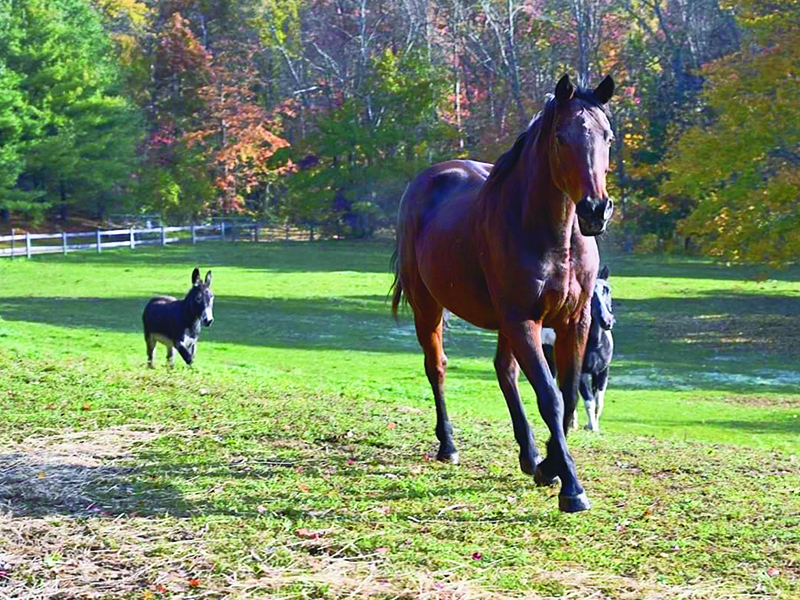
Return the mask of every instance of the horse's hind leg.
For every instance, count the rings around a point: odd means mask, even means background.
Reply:
[[[520,448],[519,460],[521,469],[525,474],[534,475],[536,468],[542,459],[535,444],[534,438],[521,401],[517,384],[519,371],[519,366],[514,356],[507,338],[501,334],[498,334],[498,341],[494,364],[499,384],[504,396],[511,416],[515,438]]]
[[[443,349],[443,308],[429,296],[425,304],[426,310],[420,310],[420,304],[418,300],[414,303],[415,325],[418,340],[424,354],[425,371],[433,392],[436,409],[436,435],[440,443],[437,455],[437,460],[457,464],[460,459],[454,443],[451,423],[446,410],[444,388],[446,372],[447,358]]]

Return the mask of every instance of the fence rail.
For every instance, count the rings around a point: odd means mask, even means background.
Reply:
[[[245,224],[221,222],[207,225],[200,225],[100,230],[89,232],[35,233],[26,232],[0,236],[0,257],[25,256],[29,258],[34,254],[61,253],[66,254],[73,251],[94,250],[99,253],[106,249],[122,247],[134,248],[141,245],[165,245],[178,242],[195,243],[203,241],[249,239],[258,242],[260,225],[256,223]],[[56,244],[41,243],[49,240],[58,240]]]

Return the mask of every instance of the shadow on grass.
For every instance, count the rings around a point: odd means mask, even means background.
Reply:
[[[715,389],[735,391],[783,392],[796,383],[788,374],[795,372],[800,353],[800,331],[796,326],[800,313],[800,299],[788,296],[734,294],[724,289],[694,298],[659,298],[616,302],[617,325],[614,331],[617,362],[627,366],[612,367],[612,386],[616,376],[623,387],[661,389]],[[218,296],[215,305],[215,324],[202,332],[200,345],[211,342],[245,346],[308,350],[359,351],[420,354],[409,312],[403,314],[398,324],[390,316],[388,297],[380,295],[361,295],[325,298],[257,298],[245,296]],[[57,326],[134,333],[141,332],[141,313],[147,298],[50,298],[0,297],[0,317],[6,320],[44,323]],[[495,349],[496,333],[477,329],[454,317],[444,337],[449,356],[486,359],[487,369],[478,373],[466,367],[464,373],[494,380],[491,362]],[[453,361],[454,374],[459,364]]]
[[[398,323],[390,316],[388,300],[382,296],[360,296],[337,298],[265,298],[218,296],[214,305],[215,323],[201,333],[200,343],[215,342],[250,346],[318,350],[350,350],[392,353],[403,352],[420,352],[413,326],[405,317]],[[0,317],[6,320],[44,323],[61,327],[102,329],[126,333],[142,332],[141,313],[148,299],[114,298],[46,298],[0,297]],[[447,333],[452,348],[462,356],[491,357],[494,351],[495,333],[482,331],[462,323],[455,331]]]
[[[604,263],[610,266],[612,276],[660,278],[708,279],[739,282],[772,279],[787,281],[800,281],[800,268],[791,265],[783,270],[763,265],[740,265],[730,266],[720,263],[714,263],[707,259],[654,254],[650,255],[607,253],[601,252]]]

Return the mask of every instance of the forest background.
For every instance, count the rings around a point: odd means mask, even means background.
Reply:
[[[800,0],[0,0],[0,227],[65,226],[76,217],[104,220],[119,214],[156,215],[168,223],[237,215],[315,230],[321,235],[360,238],[392,226],[402,191],[415,172],[436,161],[460,156],[493,162],[524,129],[565,71],[592,87],[610,72],[618,85],[612,108],[615,133],[610,188],[619,208],[610,238],[626,249],[692,251],[732,261],[782,263],[794,261],[800,247]]]

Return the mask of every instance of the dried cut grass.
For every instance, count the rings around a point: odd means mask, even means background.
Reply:
[[[310,556],[309,549],[317,540],[305,540],[284,550],[290,551],[290,564],[274,565],[250,549],[247,556],[219,556],[231,534],[230,523],[201,525],[175,516],[140,516],[96,503],[96,496],[125,484],[128,466],[138,445],[175,431],[119,427],[96,431],[32,437],[12,445],[0,457],[0,600],[24,598],[30,600],[117,598],[235,598],[341,598],[443,600],[543,600],[556,597],[567,600],[745,600],[755,597],[734,588],[702,582],[688,586],[672,586],[580,570],[526,572],[527,578],[538,583],[536,590],[511,594],[494,589],[486,578],[467,577],[462,564],[437,573],[423,569],[413,572],[394,566],[388,552],[352,557],[338,555]],[[487,564],[484,571],[496,580],[505,569]],[[217,567],[223,561],[233,565],[225,570]]]
[[[7,450],[0,453],[0,510],[17,515],[76,514],[98,512],[104,509],[94,501],[95,497],[111,492],[114,487],[120,485],[120,475],[124,473],[124,463],[133,459],[132,450],[138,445],[148,442],[165,433],[157,430],[122,426],[102,430],[73,432],[52,436],[31,436],[16,444],[6,444]]]

